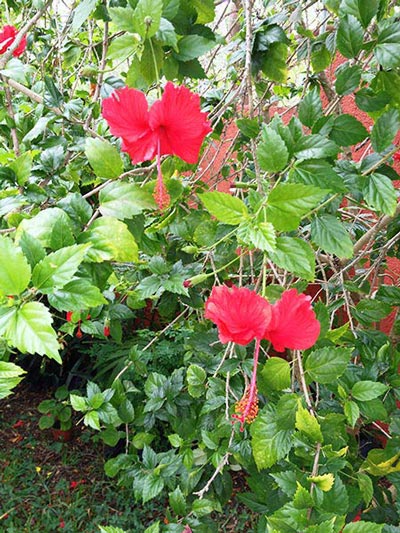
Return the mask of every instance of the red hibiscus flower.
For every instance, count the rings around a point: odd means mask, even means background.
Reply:
[[[272,318],[266,328],[263,338],[271,341],[275,350],[282,353],[286,348],[292,349],[303,350],[312,347],[318,338],[320,331],[320,324],[315,315],[310,303],[311,297],[303,294],[298,294],[297,289],[291,289],[283,292],[282,297],[272,307]]]
[[[7,50],[13,43],[18,32],[15,26],[5,25],[0,33],[0,54],[4,54]],[[26,49],[27,39],[25,35],[21,41],[17,48],[13,51],[12,55],[15,57],[19,57]]]
[[[267,300],[249,289],[233,286],[230,288],[224,285],[213,288],[210,296],[206,303],[205,312],[205,317],[211,320],[217,325],[219,333],[219,338],[222,343],[233,342],[241,345],[245,345],[256,339],[262,339],[266,329],[271,319],[272,311],[272,307]]]
[[[138,90],[126,87],[114,91],[110,97],[103,100],[102,113],[109,125],[112,134],[122,138],[122,149],[129,154],[133,163],[138,163],[151,160],[157,157],[158,177],[155,193],[155,198],[161,210],[168,206],[170,199],[162,179],[160,160],[161,155],[175,155],[190,164],[196,163],[198,159],[200,148],[205,136],[212,131],[205,112],[201,112],[199,95],[193,93],[184,86],[176,86],[168,81],[161,99],[156,101],[149,110],[145,95]]]
[[[395,162],[399,162],[400,160],[400,152],[396,152],[393,156],[393,158]]]

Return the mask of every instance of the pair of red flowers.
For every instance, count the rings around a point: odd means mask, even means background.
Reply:
[[[112,134],[122,138],[122,150],[129,154],[133,163],[139,163],[157,158],[158,176],[154,197],[160,209],[168,207],[170,199],[161,175],[161,155],[175,155],[190,164],[197,163],[201,146],[206,135],[212,130],[207,119],[207,114],[200,110],[200,97],[183,86],[176,86],[168,81],[160,100],[155,101],[149,109],[145,95],[140,91],[126,87],[114,91],[110,97],[103,100],[102,113],[109,125]]]
[[[18,31],[14,26],[5,25],[0,33],[0,54],[4,54],[8,49],[14,42]],[[15,57],[19,57],[25,51],[27,43],[27,38],[24,36],[17,48],[13,51],[12,55]]]
[[[286,349],[303,350],[311,347],[317,341],[320,331],[320,325],[311,306],[311,297],[298,293],[296,289],[286,290],[275,304],[271,305],[266,299],[249,289],[222,285],[213,288],[210,296],[206,303],[205,317],[213,321],[218,327],[219,338],[222,343],[232,342],[242,345],[246,345],[256,339],[253,366],[253,370],[250,384],[240,401],[236,403],[234,418],[240,422],[242,432],[245,422],[251,423],[258,414],[258,403],[256,382],[258,361],[261,339],[269,340],[276,351],[282,352]]]

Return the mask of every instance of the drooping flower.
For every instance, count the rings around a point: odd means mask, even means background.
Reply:
[[[0,54],[4,54],[8,49],[14,42],[18,31],[14,26],[5,25],[0,33]],[[27,43],[27,38],[25,34],[18,46],[13,52],[12,55],[15,57],[19,57],[25,51]]]
[[[211,294],[206,303],[205,312],[205,317],[211,320],[217,325],[219,333],[219,338],[222,343],[233,342],[241,345],[245,345],[256,339],[262,339],[266,329],[271,319],[272,311],[272,307],[267,300],[253,291],[247,288],[233,286],[230,288],[225,285],[213,287]]]
[[[313,346],[318,338],[320,331],[320,324],[316,317],[311,305],[311,297],[303,294],[298,294],[297,289],[291,289],[283,292],[281,297],[272,307],[272,319],[266,327],[263,338],[270,341],[276,351],[283,352],[286,348],[291,349],[304,350]]]
[[[192,164],[197,162],[202,143],[206,135],[212,130],[207,119],[207,114],[200,110],[200,97],[183,86],[176,86],[168,81],[161,99],[154,102],[150,110],[144,93],[135,89],[126,87],[114,91],[110,97],[103,100],[102,113],[109,125],[112,134],[122,138],[122,149],[129,154],[133,163],[138,163],[151,160],[157,157],[158,169],[158,180],[155,192],[155,199],[162,210],[170,200],[162,179],[160,160],[161,155],[175,155],[188,163]]]

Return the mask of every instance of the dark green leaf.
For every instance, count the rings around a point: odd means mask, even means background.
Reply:
[[[178,60],[186,62],[197,58],[203,55],[212,49],[216,44],[216,42],[199,35],[194,34],[190,35],[187,35],[181,38],[178,43],[179,52],[175,55]]]
[[[279,357],[272,357],[267,360],[261,372],[261,375],[265,383],[270,387],[275,390],[282,390],[290,387],[291,381],[291,368],[289,363],[285,360]]]
[[[376,46],[374,48],[374,54],[376,59],[381,66],[388,69],[400,66],[400,23],[398,22],[391,23],[388,21],[384,21],[381,25]]]
[[[339,26],[337,32],[337,47],[342,55],[348,58],[354,58],[361,51],[363,44],[364,31],[360,22],[352,15],[347,15],[340,19]]]
[[[103,141],[99,139],[89,138],[86,141],[85,153],[96,175],[99,177],[110,179],[118,177],[123,171],[123,162],[117,149],[112,145],[106,141]]]
[[[308,356],[305,362],[305,370],[312,380],[322,383],[331,383],[333,382],[344,373],[351,358],[352,350],[351,348],[334,347],[326,347],[314,351]]]
[[[393,141],[400,127],[400,112],[396,109],[390,109],[379,117],[372,128],[371,137],[371,142],[373,149],[377,152],[381,152],[388,148]]]
[[[144,39],[148,39],[155,35],[159,28],[160,24],[163,7],[163,0],[139,0],[134,11],[133,19],[135,31]]]
[[[366,380],[367,381],[359,381],[355,383],[351,391],[352,396],[356,399],[360,401],[367,401],[372,400],[382,395],[388,390],[388,386],[383,384],[383,383]]]
[[[339,151],[339,147],[332,141],[320,135],[316,134],[314,135],[303,136],[295,145],[295,155],[298,160],[313,159],[321,159],[329,157],[335,157]]]
[[[366,202],[371,208],[381,212],[390,216],[393,216],[395,212],[397,204],[397,196],[395,188],[390,178],[382,174],[374,173],[367,177],[363,187],[363,194]]]
[[[379,6],[379,0],[342,0],[340,6],[339,15],[352,15],[358,19],[362,24],[364,28],[367,28],[369,24],[373,17],[377,14]]]
[[[347,231],[342,223],[334,215],[322,215],[313,218],[311,225],[311,237],[313,242],[327,252],[335,255],[341,258],[350,258],[353,254],[353,244]]]
[[[320,98],[319,89],[315,87],[309,91],[301,101],[298,110],[298,115],[301,122],[307,127],[311,128],[318,119],[323,115],[322,108],[322,103]]]
[[[312,248],[304,241],[300,239],[291,237],[278,237],[276,241],[276,250],[270,253],[271,260],[279,267],[285,269],[294,274],[309,281],[313,280],[315,276],[315,257]]]
[[[383,91],[375,93],[370,87],[366,87],[359,90],[355,95],[355,101],[358,107],[362,110],[369,113],[383,109],[390,101],[390,97],[388,93]]]
[[[361,79],[361,75],[362,71],[360,65],[354,65],[350,66],[346,63],[340,66],[336,71],[336,79],[335,84],[336,92],[340,95],[346,95],[354,92],[359,85]]]
[[[288,161],[289,154],[284,141],[278,133],[269,126],[263,125],[261,140],[258,145],[257,150],[257,155],[261,169],[270,172],[278,172],[284,169]]]
[[[365,139],[369,134],[365,127],[353,116],[346,114],[341,114],[335,118],[332,129],[329,136],[335,143],[341,146],[348,146],[356,144]]]

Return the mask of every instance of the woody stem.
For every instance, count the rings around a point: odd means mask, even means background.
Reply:
[[[259,356],[260,346],[260,340],[256,338],[256,342],[255,349],[253,359],[253,368],[251,380],[250,384],[248,400],[242,416],[243,420],[245,420],[249,413],[254,401],[255,397],[257,393],[256,383],[257,375],[257,369]]]

